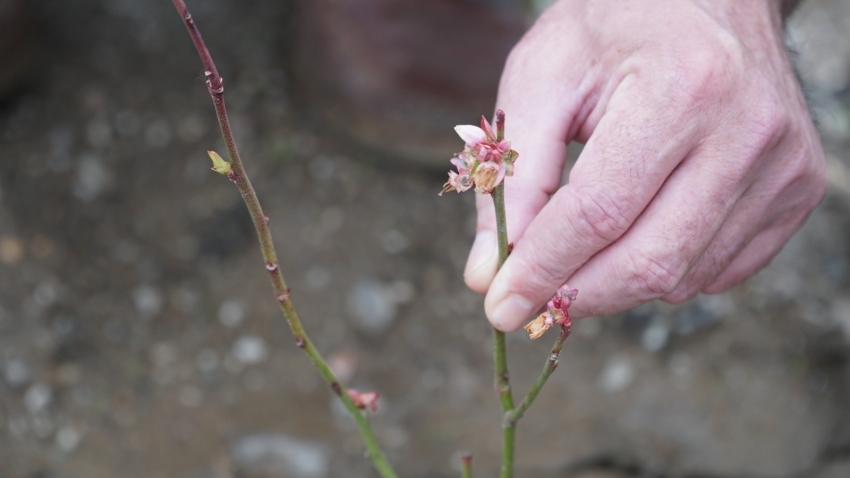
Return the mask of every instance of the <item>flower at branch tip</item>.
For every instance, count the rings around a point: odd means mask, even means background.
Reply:
[[[208,151],[208,154],[213,164],[212,170],[218,173],[226,176],[230,174],[232,170],[229,162],[224,160],[219,154],[214,151]]]
[[[510,141],[504,139],[500,140],[488,121],[482,115],[480,127],[472,125],[458,125],[454,129],[465,143],[464,150],[451,159],[451,163],[457,168],[457,172],[449,171],[449,179],[445,184],[440,194],[449,191],[463,192],[474,186],[476,192],[480,194],[491,194],[496,187],[503,181],[505,176],[513,176],[513,165],[518,155],[517,151],[512,150]]]
[[[568,310],[571,304],[576,298],[578,290],[570,287],[565,284],[558,289],[555,294],[547,303],[547,310],[539,315],[523,328],[529,333],[531,340],[539,338],[554,325],[559,325],[569,328],[572,324]]]
[[[465,143],[468,146],[473,147],[478,144],[487,142],[488,138],[484,130],[474,125],[457,125],[454,129]]]
[[[367,408],[373,411],[377,411],[377,401],[379,397],[378,393],[373,391],[367,392],[359,392],[358,390],[349,388],[347,391],[349,397],[357,408],[361,409],[365,409]]]

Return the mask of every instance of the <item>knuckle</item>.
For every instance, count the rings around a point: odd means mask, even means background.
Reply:
[[[581,235],[600,240],[606,244],[613,242],[625,233],[631,225],[633,219],[628,198],[620,198],[597,189],[590,190],[586,188],[575,193],[577,198],[575,214],[571,216],[577,219],[576,227]]]
[[[636,299],[642,302],[673,294],[685,275],[688,265],[685,261],[673,254],[658,254],[652,251],[633,251],[628,257],[621,278]]]
[[[828,184],[828,177],[825,161],[822,156],[814,154],[800,154],[790,160],[785,172],[788,176],[786,189],[799,197],[800,208],[804,213],[808,213],[822,201],[826,195]]]
[[[783,170],[787,181],[792,187],[796,184],[803,183],[817,183],[819,179],[819,175],[815,164],[809,156],[802,153],[797,153],[786,159]]]
[[[678,66],[675,78],[676,88],[672,89],[672,100],[686,108],[703,107],[707,103],[716,103],[724,101],[734,95],[735,77],[734,60],[735,56],[729,48],[722,48],[708,49],[682,61]]]
[[[775,148],[783,138],[789,134],[792,123],[792,116],[781,100],[773,95],[767,94],[763,99],[754,106],[753,113],[748,121],[750,133],[754,135],[756,151],[766,151]]]

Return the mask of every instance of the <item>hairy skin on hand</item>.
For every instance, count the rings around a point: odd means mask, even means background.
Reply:
[[[583,292],[571,311],[573,318],[612,314],[657,298],[680,303],[702,292],[719,293],[743,281],[768,263],[826,194],[826,176],[822,149],[782,39],[783,2],[776,0],[735,1],[661,0],[622,2],[615,0],[561,0],[546,11],[510,54],[502,76],[497,106],[512,118],[506,132],[523,157],[505,191],[509,236],[517,243],[510,257],[496,275],[495,228],[490,197],[478,197],[478,233],[465,273],[468,286],[487,295],[484,307],[493,326],[504,331],[516,330],[566,281]],[[564,186],[560,186],[566,145],[571,140],[587,143]]]

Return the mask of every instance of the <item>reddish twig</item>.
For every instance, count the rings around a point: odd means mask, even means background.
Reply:
[[[230,161],[230,170],[227,175],[237,186],[249,211],[258,236],[265,264],[275,296],[294,336],[297,346],[302,349],[334,392],[343,403],[356,422],[367,449],[368,455],[376,469],[383,478],[398,478],[378,445],[366,418],[333,373],[306,333],[293,305],[290,292],[280,271],[277,256],[268,224],[268,218],[263,212],[261,205],[244,169],[234,140],[225,105],[223,81],[190,13],[183,0],[172,0],[186,27],[203,64],[207,87],[212,99]]]

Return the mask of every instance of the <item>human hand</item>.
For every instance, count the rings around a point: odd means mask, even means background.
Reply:
[[[561,0],[546,11],[510,54],[500,84],[498,106],[507,113],[506,136],[519,153],[515,176],[505,184],[509,239],[516,243],[511,255],[496,275],[497,245],[491,197],[478,197],[478,232],[464,275],[469,288],[486,294],[485,309],[490,322],[503,332],[518,329],[565,281],[582,292],[570,310],[574,318],[615,313],[657,298],[677,304],[701,292],[719,293],[748,278],[771,260],[825,195],[826,175],[822,149],[783,43],[779,0],[738,1],[662,0],[623,2],[615,0]],[[566,145],[571,139],[587,143],[564,187],[560,187]]]

